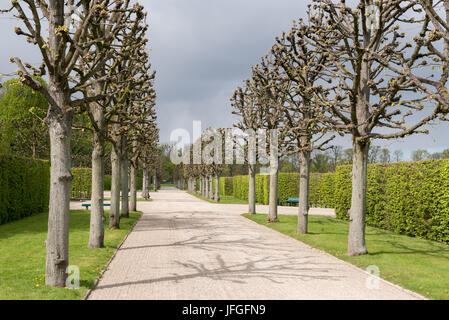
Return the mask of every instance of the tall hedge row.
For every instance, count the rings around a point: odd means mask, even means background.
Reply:
[[[233,178],[231,177],[220,177],[220,183],[219,187],[220,195],[223,196],[229,196],[233,195]]]
[[[312,206],[318,206],[326,208],[334,208],[334,176],[333,172],[328,174],[311,174],[310,185],[311,190],[310,201]],[[278,180],[278,197],[281,203],[291,197],[298,197],[299,193],[299,173],[280,173]],[[270,175],[256,175],[256,202],[258,203],[267,205],[269,202],[269,189]],[[234,197],[244,200],[248,200],[248,176],[236,176],[233,178],[226,178],[228,179],[232,179],[233,185],[233,189],[232,193]]]
[[[368,166],[367,187],[367,210],[366,223],[370,225],[402,234],[424,238],[449,243],[449,160],[432,160],[417,162],[386,164],[373,164]],[[317,174],[311,174],[310,181],[310,203],[312,207],[335,208],[337,217],[341,219],[349,219],[348,212],[351,205],[352,187],[351,176],[352,166],[339,166],[335,173]],[[293,174],[279,173],[278,195],[281,202],[290,197],[297,197],[299,193],[299,174]],[[268,204],[269,194],[269,175],[256,175],[256,203]],[[248,200],[248,176],[235,176],[233,180],[233,195],[240,199]]]
[[[73,177],[71,189],[71,199],[90,199],[92,191],[92,168],[72,168],[71,171]]]
[[[50,167],[48,161],[43,161],[12,156],[8,155],[0,155],[0,224],[19,219],[35,214],[44,212],[48,210],[50,178]]]
[[[449,243],[449,160],[430,160],[428,161],[391,164],[381,164],[369,165],[368,170],[367,193],[367,224],[378,227],[398,233]],[[335,188],[336,196],[336,213],[339,218],[348,219],[348,212],[351,202],[351,166],[338,167],[336,178]]]

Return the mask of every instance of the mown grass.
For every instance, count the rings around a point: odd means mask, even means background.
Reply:
[[[234,197],[235,196],[220,196],[220,200],[219,203],[222,204],[248,204],[248,201],[239,199]],[[192,193],[188,193],[202,200],[206,201],[210,203],[218,203],[213,200],[209,199],[208,199],[198,194]]]
[[[45,241],[47,234],[47,226],[48,214],[41,214],[0,226],[0,300],[26,299],[49,300],[61,300],[82,299],[93,285],[124,238],[141,215],[141,213],[132,212],[129,219],[122,218],[120,222],[121,230],[108,230],[108,214],[104,214],[107,218],[105,225],[105,249],[87,249],[89,235],[90,211],[79,210],[71,211],[70,220],[69,261],[70,265],[78,266],[80,270],[80,289],[74,290],[49,287],[45,285],[45,264],[46,254]]]
[[[366,238],[369,254],[356,257],[349,257],[345,255],[347,247],[348,222],[326,217],[309,216],[309,235],[297,235],[297,216],[279,216],[280,222],[267,224],[265,215],[252,215],[244,214],[243,216],[260,224],[266,226],[310,245],[315,248],[320,249],[362,268],[375,264],[380,270],[380,277],[432,299],[449,299],[449,246],[442,243],[400,235],[387,231],[367,226]]]
[[[153,201],[150,197],[150,199],[137,198],[137,201],[140,202],[149,202]],[[111,201],[111,198],[104,198],[104,201]]]

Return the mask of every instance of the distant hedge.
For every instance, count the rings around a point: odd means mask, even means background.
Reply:
[[[220,183],[219,188],[221,197],[222,196],[232,196],[233,194],[233,178],[231,177],[220,177]],[[215,183],[214,186],[215,188]]]
[[[0,155],[0,224],[19,219],[36,214],[48,211],[50,176],[50,167],[48,161],[43,161],[6,155]]]
[[[328,173],[326,174],[311,174],[310,183],[310,202],[312,206],[327,208],[334,208],[334,189],[335,173]],[[281,203],[291,197],[299,197],[299,173],[280,173],[278,180],[278,197]],[[269,202],[269,191],[270,175],[256,175],[256,202],[258,203],[267,205]],[[248,200],[248,176],[236,176],[234,177],[225,179],[231,179],[233,187],[232,193],[234,197],[244,200]]]
[[[92,168],[72,168],[71,171],[73,177],[71,189],[71,199],[90,199],[92,191]]]
[[[367,204],[367,224],[402,234],[424,238],[449,243],[449,160],[427,160],[429,161],[389,164],[377,164],[368,166]],[[348,219],[348,213],[351,203],[351,166],[342,166],[337,169],[335,189],[336,195],[336,213],[339,218]]]
[[[111,186],[112,176],[110,175],[105,175],[104,178],[104,190],[107,191],[111,191]]]

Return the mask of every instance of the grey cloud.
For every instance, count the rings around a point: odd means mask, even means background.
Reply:
[[[156,88],[158,95],[157,105],[162,142],[168,142],[171,131],[177,128],[183,128],[192,131],[192,120],[201,120],[204,128],[211,126],[231,127],[233,122],[229,101],[234,89],[250,74],[250,66],[259,63],[260,58],[268,52],[276,37],[283,31],[290,28],[293,19],[305,18],[306,4],[311,1],[289,0],[141,0],[149,14],[150,31],[149,36],[153,67],[157,72]],[[16,68],[7,62],[10,56],[24,56],[28,62],[39,63],[36,49],[14,34],[13,27],[18,23],[13,20],[0,18],[0,27],[3,45],[0,51],[0,72],[11,72]],[[426,148],[432,151],[438,151],[449,146],[445,138],[449,132],[447,123],[431,129],[431,136],[415,136],[394,142],[375,142],[393,149],[402,149],[406,155],[417,148]],[[350,138],[337,141],[350,147]]]

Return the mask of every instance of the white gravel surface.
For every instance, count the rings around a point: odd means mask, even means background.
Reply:
[[[424,299],[419,295],[401,288],[383,280],[379,280],[377,287],[375,279],[364,271],[303,243],[241,217],[247,206],[215,204],[202,201],[184,192],[173,189],[165,189],[151,195],[153,202],[138,202],[138,209],[145,213],[117,253],[95,289],[89,294],[89,299],[135,299],[218,300],[249,299],[262,300],[303,299]],[[297,213],[295,208],[285,208],[293,213]],[[73,209],[78,208],[79,203],[73,203]],[[262,205],[258,210],[262,213],[264,209]],[[326,212],[317,209],[314,213]],[[280,214],[285,214],[281,208]]]

